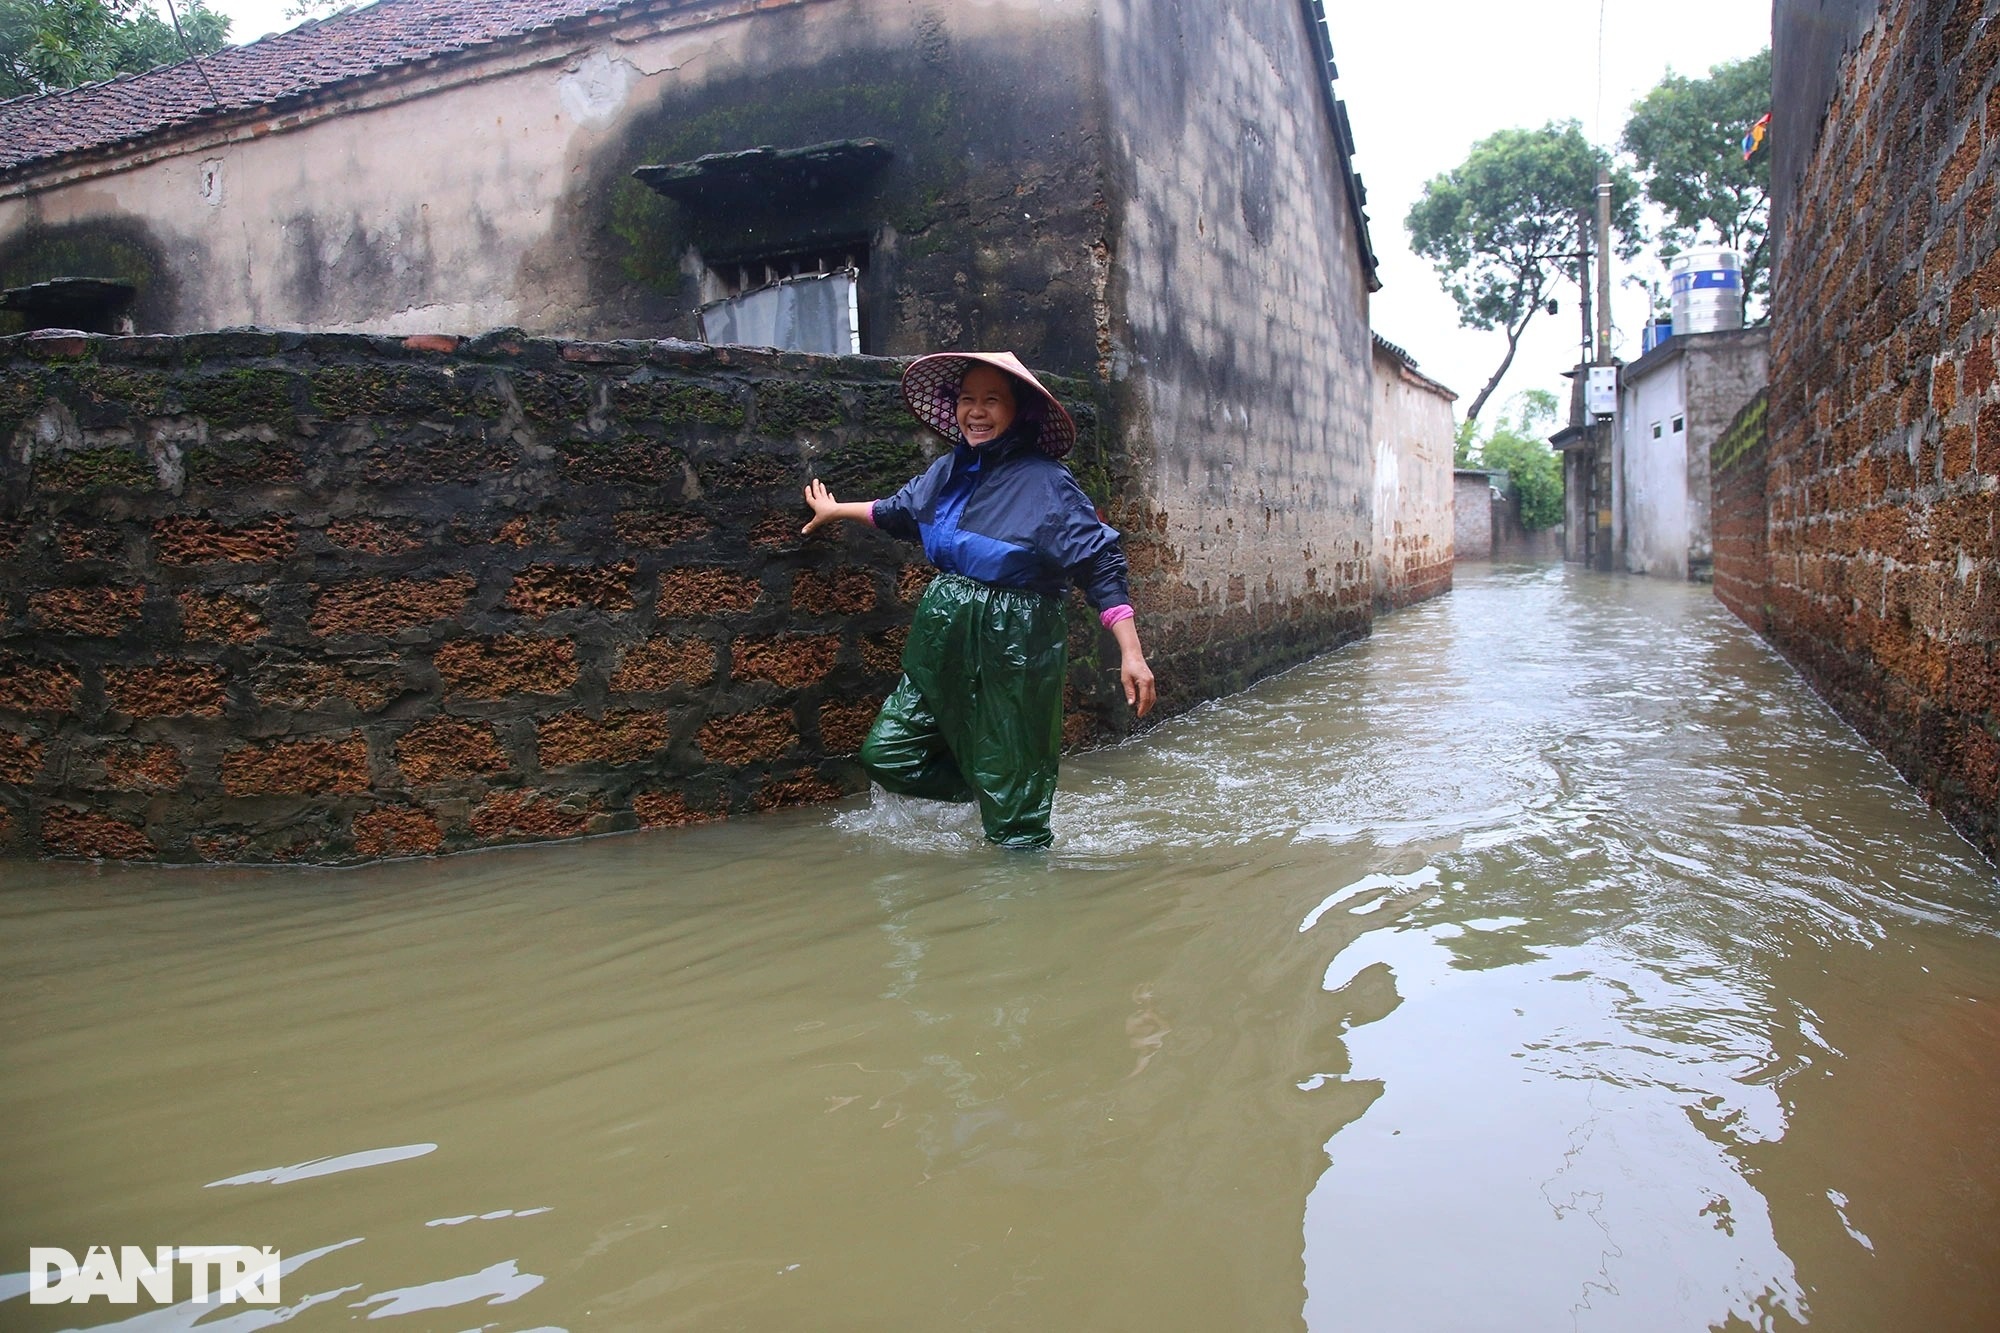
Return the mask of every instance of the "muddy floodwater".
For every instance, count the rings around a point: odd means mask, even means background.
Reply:
[[[1065,767],[1052,853],[998,853],[959,812],[879,799],[698,828],[335,872],[0,866],[0,1328],[248,1329],[723,1330],[1971,1330],[2000,1328],[2000,891],[1993,871],[1703,589],[1545,568],[1464,569],[1452,595],[1379,620],[1375,637]],[[285,1255],[279,1306],[204,1306],[136,1307],[30,1304],[29,1246],[271,1245]]]

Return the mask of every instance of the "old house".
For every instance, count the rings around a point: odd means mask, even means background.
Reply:
[[[1614,536],[1626,571],[1672,578],[1707,580],[1712,566],[1709,459],[1712,447],[1734,417],[1766,383],[1770,329],[1765,327],[1674,335],[1622,370],[1616,423],[1616,519]]]
[[[892,357],[949,347],[1006,346],[1063,382],[1087,429],[1077,473],[1127,539],[1149,650],[1169,710],[1227,691],[1368,630],[1376,533],[1368,300],[1377,278],[1319,0],[998,0],[971,6],[876,0],[380,0],[374,5],[189,64],[0,106],[0,279],[20,325],[125,329],[172,339],[19,342],[0,435],[29,442],[5,484],[10,586],[0,657],[49,686],[0,696],[16,846],[320,859],[602,829],[818,797],[848,784],[855,718],[893,669],[896,608],[921,578],[885,540],[796,543],[797,486],[813,471],[879,486],[926,447],[894,405]],[[174,797],[104,796],[65,765],[126,717],[103,701],[153,708]],[[522,684],[456,744],[477,771],[403,761],[413,717],[485,684],[460,659]],[[1074,638],[1076,735],[1123,725],[1089,624]],[[248,729],[296,760],[334,768],[268,780],[239,740]],[[42,811],[124,820],[100,842],[49,833]],[[382,682],[304,696],[274,680],[347,680],[363,647]],[[836,361],[703,349],[701,339],[853,353]],[[157,699],[119,692],[116,680],[202,682]],[[87,519],[101,543],[79,564],[64,535]],[[417,771],[459,783],[439,805]],[[84,614],[107,588],[118,615]],[[550,669],[502,669],[522,651]]]
[[[1431,597],[1450,588],[1455,506],[1452,476],[1455,392],[1422,374],[1406,351],[1376,334],[1373,341],[1375,394],[1372,409],[1375,442],[1372,583],[1376,606],[1394,607]]]

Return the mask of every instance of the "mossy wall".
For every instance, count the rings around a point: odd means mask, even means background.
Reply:
[[[697,338],[703,268],[834,248],[852,251],[866,266],[860,294],[865,352],[909,356],[944,347],[1010,347],[1035,364],[1086,375],[1097,365],[1090,257],[1105,221],[1087,43],[1060,40],[1064,22],[1020,20],[1004,40],[959,31],[948,8],[880,17],[880,6],[850,5],[837,25],[805,10],[763,14],[754,51],[730,68],[673,83],[598,152],[564,206],[592,239],[553,235],[526,267],[544,269],[565,252],[587,254],[588,305],[603,325]],[[886,142],[894,154],[883,169],[808,200],[777,190],[706,206],[669,200],[632,177],[632,169],[769,145],[786,149],[864,137]]]
[[[172,329],[178,317],[179,293],[183,277],[190,276],[166,261],[167,242],[147,220],[124,214],[113,214],[85,220],[51,225],[36,223],[0,237],[0,290],[22,287],[68,277],[88,277],[127,284],[135,290],[130,315],[140,329]],[[19,333],[25,326],[19,313],[0,310],[0,335]]]
[[[802,540],[802,482],[819,474],[850,499],[889,493],[942,447],[900,407],[897,360],[800,356],[664,342],[554,343],[503,332],[461,340],[240,332],[173,338],[11,337],[0,349],[0,854],[180,861],[346,861],[700,821],[841,796],[864,785],[852,753],[896,676],[909,610],[932,574],[918,549],[852,524]],[[1114,662],[1087,607],[1073,597],[1072,742],[1120,725]],[[1080,419],[1087,470],[1105,455],[1087,385],[1051,377]]]

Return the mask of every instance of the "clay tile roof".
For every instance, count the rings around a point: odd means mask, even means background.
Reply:
[[[62,91],[0,101],[0,175],[14,175],[31,166],[71,154],[110,148],[166,131],[193,127],[206,120],[299,99],[339,83],[567,24],[596,14],[635,7],[644,0],[378,0],[374,4],[201,58],[199,71],[191,61]]]
[[[1405,350],[1376,332],[1371,332],[1373,345],[1398,363],[1401,374],[1407,379],[1424,387],[1452,401],[1456,401],[1458,397],[1456,392],[1421,372],[1414,358]]]

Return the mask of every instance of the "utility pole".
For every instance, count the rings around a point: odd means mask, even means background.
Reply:
[[[1600,167],[1596,187],[1597,290],[1598,304],[1595,362],[1599,365],[1611,365],[1611,318],[1610,305],[1611,283],[1609,248],[1611,220],[1611,187],[1608,167]]]
[[[1594,456],[1599,460],[1602,495],[1606,504],[1599,520],[1606,529],[1600,568],[1613,569],[1621,562],[1624,543],[1623,498],[1623,448],[1617,417],[1593,420],[1591,428],[1595,437]],[[1612,367],[1610,293],[1611,287],[1610,264],[1611,186],[1608,166],[1599,166],[1595,194],[1598,306],[1594,365],[1601,367]]]
[[[1591,409],[1590,380],[1615,364],[1611,350],[1610,261],[1611,188],[1608,168],[1599,167],[1591,204],[1577,208],[1577,251],[1565,258],[1574,258],[1582,325],[1577,366],[1572,373],[1570,425],[1550,440],[1564,455],[1565,513],[1565,558],[1608,573],[1618,566],[1623,545],[1621,456],[1618,431]],[[1593,285],[1591,270],[1593,252],[1598,265]]]
[[[1577,249],[1571,256],[1576,262],[1575,279],[1578,285],[1581,328],[1578,363],[1573,377],[1570,425],[1577,427],[1588,426],[1590,419],[1587,411],[1585,389],[1586,368],[1592,361],[1592,338],[1593,328],[1590,271],[1592,226],[1590,213],[1580,209],[1577,216]]]

